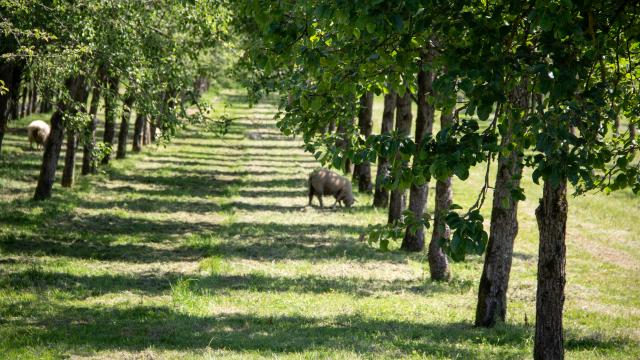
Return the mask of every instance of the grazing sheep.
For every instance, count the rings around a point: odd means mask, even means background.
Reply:
[[[30,149],[33,149],[33,144],[34,140],[38,149],[40,145],[44,145],[44,144],[48,137],[50,132],[50,128],[48,124],[43,121],[39,120],[35,120],[30,123],[27,128],[30,145]]]
[[[311,206],[313,196],[316,195],[320,203],[320,207],[323,208],[323,204],[322,195],[332,195],[335,197],[336,201],[333,206],[340,205],[341,207],[343,202],[346,207],[350,207],[355,201],[352,192],[352,187],[350,181],[346,178],[326,169],[316,169],[309,176],[308,182],[309,188],[309,206]]]

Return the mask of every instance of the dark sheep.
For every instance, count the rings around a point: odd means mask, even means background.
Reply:
[[[352,191],[352,186],[349,180],[346,178],[326,169],[316,169],[309,176],[308,182],[309,188],[309,206],[311,206],[313,197],[314,195],[318,197],[321,209],[323,206],[322,195],[331,195],[335,197],[336,201],[333,206],[340,205],[341,207],[343,202],[346,207],[350,207],[355,201]]]

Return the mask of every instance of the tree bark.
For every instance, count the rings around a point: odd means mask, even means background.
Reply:
[[[8,115],[8,119],[19,119],[20,103],[20,91],[19,91],[22,79],[24,72],[26,66],[24,61],[21,60],[14,63],[13,78],[11,79],[13,86],[7,86],[9,89],[8,96],[9,94]]]
[[[76,130],[69,130],[67,136],[67,140],[65,156],[65,162],[61,182],[62,187],[72,187],[75,179],[75,172],[76,154],[78,146],[78,136]],[[77,90],[77,96],[73,99],[79,103],[78,107],[74,106],[69,109],[70,113],[75,114],[79,111],[84,112],[88,95],[88,89],[84,80]]]
[[[378,159],[378,164],[376,176],[374,197],[373,202],[373,207],[383,208],[387,208],[389,201],[389,191],[382,187],[382,181],[387,175],[389,163],[389,160],[380,156]],[[393,91],[384,96],[384,107],[380,134],[389,134],[393,128],[394,122],[394,114],[396,106],[397,96]]]
[[[567,179],[563,178],[555,188],[548,179],[544,184],[543,196],[536,211],[536,215],[539,232],[539,252],[537,282],[536,311],[536,328],[534,344],[534,359],[562,359],[564,355],[562,318],[564,298],[566,251],[565,241],[568,206],[566,197]]]
[[[37,111],[37,90],[35,81],[32,81],[31,93],[30,102],[30,113],[36,113]]]
[[[97,117],[97,112],[99,108],[101,93],[101,77],[99,76],[98,80],[100,83],[95,83],[93,88],[91,101],[89,109],[89,115],[91,120],[85,130],[86,132],[85,142],[83,148],[83,152],[82,175],[86,175],[96,173],[97,169],[94,157],[94,152],[96,141],[96,132],[98,120]]]
[[[331,119],[328,125],[327,133],[332,133],[336,131],[336,124],[335,119]]]
[[[145,120],[143,130],[142,142],[144,146],[151,144],[151,128],[150,121],[148,117],[146,117]]]
[[[432,92],[432,83],[434,79],[433,73],[421,70],[418,74],[418,97],[415,137],[415,141],[418,149],[422,146],[426,135],[431,133],[433,128],[434,114],[434,105],[427,102],[427,95]],[[428,195],[428,190],[429,182],[419,185],[412,184],[410,191],[409,209],[418,220],[423,217]],[[424,227],[420,226],[414,232],[407,228],[401,245],[401,249],[408,251],[418,252],[423,250],[425,242],[424,237]],[[414,166],[419,162],[417,155],[414,159]]]
[[[52,188],[55,178],[55,174],[62,144],[64,137],[65,124],[64,123],[64,114],[69,110],[69,105],[61,100],[58,104],[56,110],[52,116],[50,127],[50,134],[44,146],[43,160],[41,166],[37,185],[34,196],[34,200],[44,200],[51,197]],[[69,91],[73,100],[78,101],[82,100],[82,92],[85,86],[85,79],[79,75],[65,80],[65,86]]]
[[[25,101],[25,116],[27,116],[31,115],[31,104],[32,94],[33,90],[31,81],[25,83],[27,91]]]
[[[348,149],[348,143],[345,137],[346,133],[345,125],[343,122],[339,122],[337,126],[337,131],[338,139],[336,142],[336,146],[343,149],[345,153]],[[346,158],[344,164],[343,172],[346,174],[351,174],[351,163],[350,159]],[[351,123],[349,119],[349,126]]]
[[[196,93],[199,97],[209,90],[210,82],[208,78],[204,76],[197,76],[194,82],[194,89]]]
[[[156,121],[154,120],[149,123],[149,138],[148,143],[152,143],[156,141],[157,137],[157,130]]]
[[[405,137],[409,135],[411,128],[412,119],[411,106],[411,98],[409,93],[407,90],[403,96],[397,96],[396,131],[399,135]],[[406,190],[402,189],[396,189],[391,191],[388,216],[388,223],[391,224],[398,222],[401,218],[401,216],[406,204]],[[400,161],[400,155],[399,152],[396,156],[396,161]]]
[[[139,152],[142,150],[142,146],[144,131],[145,119],[145,115],[141,113],[138,113],[135,120],[134,129],[132,149],[133,152]]]
[[[20,112],[20,118],[22,118],[26,116],[27,103],[28,87],[27,83],[26,81],[22,81],[23,88],[22,89],[21,103]]]
[[[507,302],[507,292],[511,268],[514,242],[518,232],[518,222],[517,218],[518,200],[512,198],[511,190],[519,188],[522,175],[522,159],[519,148],[506,153],[502,150],[498,156],[498,166],[493,199],[489,239],[486,252],[484,265],[479,287],[475,326],[492,327],[498,321],[504,322],[506,318]],[[514,126],[521,121],[521,115],[513,115],[515,109],[517,114],[526,113],[530,106],[526,80],[523,79],[519,85],[511,92],[507,105],[506,132],[502,135],[501,148],[506,150],[508,146],[512,143]]]
[[[636,127],[634,123],[630,123],[629,126],[629,131],[631,140],[632,139],[637,139],[637,132]]]
[[[115,138],[116,114],[117,99],[119,87],[119,78],[114,76],[107,76],[107,89],[105,93],[105,128],[103,140],[109,151],[105,155],[102,160],[102,164],[108,164],[111,157],[111,152],[113,149],[113,145]]]
[[[445,217],[452,204],[452,178],[450,177],[443,180],[437,180],[436,185],[436,191],[434,220],[432,236],[428,249],[428,257],[431,279],[437,281],[448,281],[450,278],[450,272],[448,264],[448,260],[440,245],[441,239],[450,239],[451,233],[449,226],[445,223]],[[443,111],[440,118],[441,124],[443,130],[451,125],[453,118],[452,114]]]
[[[373,93],[369,92],[363,94],[360,100],[360,109],[358,117],[358,124],[361,134],[365,140],[372,134],[372,125]],[[363,192],[370,193],[372,189],[371,165],[368,159],[365,159],[362,163],[354,165],[353,182],[357,182],[359,192]]]
[[[75,131],[71,130],[67,132],[67,137],[65,157],[65,162],[61,182],[62,187],[72,187],[74,183],[75,169],[75,162],[77,146],[77,137]]]
[[[39,112],[42,113],[46,113],[51,111],[52,109],[51,100],[45,93],[42,98],[40,104],[40,108]]]
[[[15,107],[14,103],[18,98],[20,82],[22,77],[24,66],[23,61],[13,62],[0,61],[0,80],[4,81],[5,87],[9,90],[5,93],[0,95],[0,155],[1,153],[3,141],[9,118],[12,117],[12,106]]]
[[[507,306],[507,292],[511,268],[514,242],[518,232],[518,224],[517,215],[518,201],[512,198],[511,190],[519,187],[522,170],[522,160],[517,151],[512,151],[505,155],[502,151],[498,157],[498,168],[494,191],[489,240],[482,274],[479,287],[475,326],[492,327],[498,321],[505,322]],[[504,135],[501,141],[502,147],[506,147],[511,141],[511,129],[509,133]]]
[[[133,104],[135,100],[133,93],[126,97],[124,102],[121,123],[119,134],[118,138],[117,159],[124,159],[126,156],[126,149],[128,134],[129,123],[131,115],[132,109]]]
[[[8,122],[9,116],[9,107],[10,97],[9,93],[0,93],[0,156],[2,151],[2,146]],[[14,70],[12,64],[7,64],[1,61],[0,66],[0,79],[10,91],[10,80],[12,76]]]

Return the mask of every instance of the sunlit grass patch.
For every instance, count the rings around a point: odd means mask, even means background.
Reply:
[[[199,266],[200,270],[207,272],[209,274],[214,275],[227,273],[231,269],[231,265],[227,263],[225,259],[220,256],[211,256],[199,262]]]

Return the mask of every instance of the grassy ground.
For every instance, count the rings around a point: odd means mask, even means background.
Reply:
[[[385,221],[385,213],[368,207],[372,197],[358,194],[357,207],[347,210],[323,210],[306,207],[305,175],[318,164],[300,149],[300,141],[280,136],[271,119],[274,109],[268,102],[251,109],[242,103],[242,96],[227,94],[219,100],[232,103],[231,114],[241,117],[224,139],[189,127],[168,147],[152,147],[123,161],[117,161],[100,175],[83,178],[72,191],[55,186],[53,199],[39,204],[31,201],[41,153],[28,151],[25,131],[13,130],[6,140],[0,168],[0,358],[235,358],[281,357],[286,358],[530,358],[534,331],[537,236],[534,213],[540,189],[525,181],[528,198],[520,207],[520,232],[515,249],[507,323],[490,330],[472,327],[481,263],[479,256],[451,266],[454,278],[448,285],[430,282],[424,254],[383,253],[357,240],[367,224]],[[601,195],[571,199],[568,244],[568,276],[565,314],[567,358],[640,358],[640,237],[637,224],[640,219],[640,200],[627,192],[607,196]],[[455,183],[456,203],[473,204],[484,170],[476,169],[467,184]],[[11,125],[21,128],[29,119]],[[260,134],[254,141],[246,133]]]

